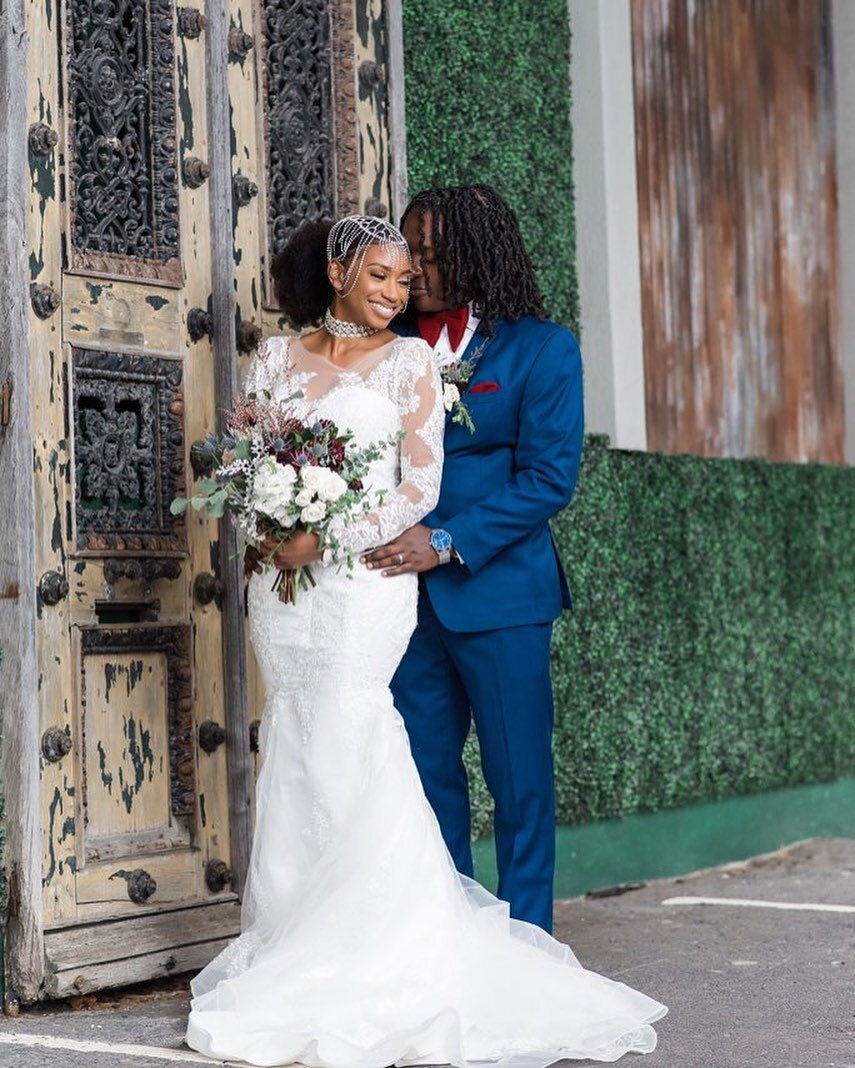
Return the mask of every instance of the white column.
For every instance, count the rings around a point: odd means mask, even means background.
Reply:
[[[645,450],[647,443],[642,330],[630,9],[630,0],[569,0],[571,43],[571,78],[578,275],[580,292],[582,347],[585,367],[587,430],[608,434],[614,447]]]
[[[832,21],[836,103],[836,140],[838,180],[840,309],[839,350],[844,382],[845,458],[847,463],[855,465],[855,64],[851,61],[855,50],[855,4],[850,0],[832,0]]]

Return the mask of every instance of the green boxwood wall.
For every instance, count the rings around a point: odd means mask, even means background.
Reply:
[[[507,197],[519,214],[526,241],[537,267],[551,316],[573,328],[578,321],[578,299],[575,268],[571,130],[569,118],[569,26],[566,0],[403,0],[409,181],[411,193],[436,184],[487,181]]]
[[[855,768],[855,468],[772,463],[758,460],[721,460],[612,451],[601,437],[588,438],[576,496],[554,525],[576,604],[556,625],[553,662],[556,703],[555,751],[559,821],[572,823],[789,785],[829,780]],[[469,752],[478,831],[489,827],[490,803]]]

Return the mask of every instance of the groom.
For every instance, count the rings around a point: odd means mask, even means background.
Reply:
[[[424,337],[433,348],[440,366],[472,360],[475,369],[462,398],[476,427],[473,432],[447,418],[444,471],[439,505],[423,522],[363,559],[389,576],[418,571],[420,578],[418,625],[392,684],[395,702],[405,721],[415,760],[457,870],[472,876],[469,793],[462,752],[473,719],[478,736],[484,777],[494,800],[499,896],[510,903],[511,915],[551,930],[555,811],[551,744],[553,704],[550,676],[550,642],[553,622],[571,598],[547,521],[569,503],[575,485],[583,438],[582,369],[578,345],[571,333],[546,318],[537,281],[512,208],[488,185],[445,187],[417,195],[407,207],[401,224],[415,262],[411,290],[415,319],[400,326],[400,332]]]

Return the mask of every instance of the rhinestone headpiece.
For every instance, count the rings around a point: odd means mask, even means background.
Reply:
[[[393,249],[397,257],[396,266],[409,265],[411,261],[410,251],[403,235],[399,229],[385,220],[378,217],[362,215],[349,215],[335,222],[329,232],[327,244],[327,261],[336,260],[345,263],[350,259],[340,296],[347,296],[355,286],[362,268],[367,250],[371,245],[383,245]]]

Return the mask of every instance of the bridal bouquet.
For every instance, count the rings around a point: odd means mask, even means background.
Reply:
[[[199,445],[211,474],[200,480],[198,493],[189,499],[178,497],[170,504],[173,514],[183,513],[188,506],[220,519],[228,509],[248,544],[260,549],[274,539],[277,544],[262,557],[264,563],[271,564],[275,554],[298,530],[317,534],[325,565],[335,560],[353,569],[353,555],[341,547],[336,531],[375,507],[383,494],[366,491],[362,483],[370,467],[397,438],[357,449],[349,431],[341,431],[330,419],[307,421],[297,416],[291,402],[302,396],[296,393],[283,404],[273,403],[267,391],[241,393],[227,417],[227,432],[222,435],[209,434]],[[278,572],[273,588],[285,604],[295,602],[298,588],[315,584],[310,567]]]

